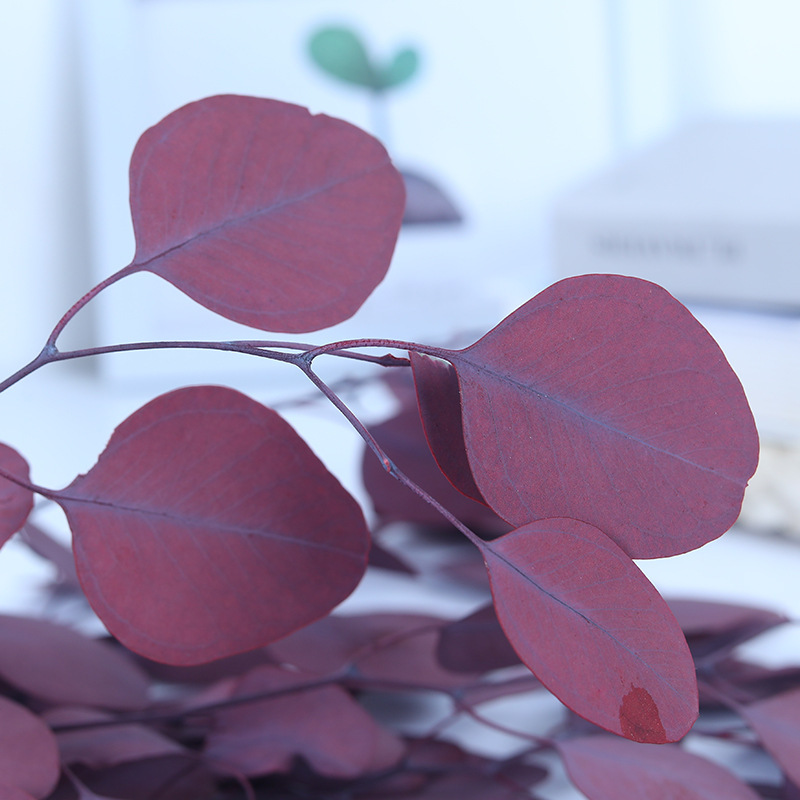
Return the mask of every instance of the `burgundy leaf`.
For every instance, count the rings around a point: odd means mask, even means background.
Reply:
[[[56,583],[65,590],[80,592],[80,587],[75,568],[74,556],[71,547],[63,544],[54,538],[42,528],[28,521],[20,531],[20,538],[34,553],[50,562],[57,569]]]
[[[671,556],[697,547],[725,532],[738,516],[745,486],[757,463],[759,440],[742,387],[713,339],[680,303],[659,287],[641,279],[594,274],[560,281],[529,301],[471,347],[447,355],[457,372],[461,391],[464,434],[471,470],[484,499],[505,519],[518,526],[542,517],[571,517],[591,523],[615,540],[633,558]]]
[[[477,773],[478,774],[454,774],[435,778],[422,787],[398,794],[369,793],[364,795],[359,795],[359,800],[412,800],[473,800],[530,800],[531,796],[527,787],[510,785],[502,777]]]
[[[54,788],[60,776],[59,754],[55,738],[43,721],[24,707],[0,696],[0,783],[22,790],[37,798],[45,798]]]
[[[110,798],[106,795],[100,795],[92,791],[84,784],[71,772],[67,772],[67,776],[70,784],[77,796],[77,800],[114,800],[114,798]]]
[[[762,633],[788,621],[786,616],[768,610],[726,603],[684,599],[682,600],[669,600],[668,603],[686,636],[691,650],[696,662],[711,657],[718,661],[738,645]]]
[[[745,695],[753,700],[766,698],[778,694],[790,691],[800,685],[800,666],[790,666],[779,668],[774,668],[731,657],[727,657],[714,664],[714,675],[721,679],[724,685],[740,687],[744,691]],[[710,698],[703,698],[705,703]]]
[[[402,757],[404,749],[399,739],[379,725],[347,692],[337,685],[328,685],[262,701],[254,701],[217,712],[216,722],[207,739],[206,755],[249,776],[289,771],[295,757],[302,756],[317,773],[330,777],[350,778],[392,767]],[[245,696],[297,686],[298,674],[266,666],[254,670],[240,681],[234,696]]]
[[[163,395],[136,412],[117,428],[95,467],[53,497],[64,507],[72,529],[78,573],[89,602],[115,637],[132,650],[151,659],[179,665],[196,664],[262,646],[322,616],[351,593],[364,573],[370,536],[359,507],[289,425],[275,413],[236,391],[220,387],[190,387]]]
[[[370,427],[370,432],[389,456],[403,472],[467,525],[483,532],[496,533],[508,531],[508,525],[486,506],[467,497],[451,485],[437,464],[428,446],[417,408],[410,408],[382,423]],[[386,472],[381,463],[369,449],[365,449],[362,462],[362,477],[376,512],[384,522],[402,521],[433,527],[450,527],[438,511]]]
[[[558,743],[558,749],[563,759],[569,776],[578,788],[592,800],[683,800],[759,800],[755,792],[724,768],[708,760],[692,754],[675,745],[640,744],[613,737],[600,735],[566,740]]]
[[[212,772],[194,755],[169,755],[129,762],[97,770],[87,771],[76,766],[74,770],[90,793],[81,795],[79,800],[101,800],[121,798],[128,800],[200,800],[209,800],[213,797],[218,797],[215,788],[217,782]]]
[[[0,800],[35,800],[33,795],[21,789],[12,786],[4,785],[0,785]]]
[[[272,100],[230,95],[206,98],[178,109],[143,134],[135,148],[130,167],[131,207],[137,248],[131,270],[147,270],[163,277],[202,305],[228,318],[263,330],[296,332],[318,330],[350,318],[383,278],[388,267],[403,215],[405,192],[402,179],[378,141],[350,124],[322,115],[313,116],[304,108]]]
[[[71,730],[55,731],[62,762],[66,764],[81,763],[93,768],[100,768],[142,759],[184,752],[182,747],[153,729],[142,725],[129,724],[105,725],[95,727],[76,728]],[[114,719],[111,715],[91,709],[68,707],[58,707],[47,712],[43,717],[52,728],[110,722]]]
[[[395,572],[399,572],[410,575],[415,574],[415,570],[408,564],[382,545],[375,541],[373,532],[373,539],[370,550],[369,557],[369,565],[373,567]]]
[[[500,680],[488,680],[477,683],[459,690],[458,697],[462,704],[468,706],[475,706],[513,695],[528,693],[542,689],[542,684],[534,675],[527,671],[522,674]]]
[[[800,689],[795,689],[749,705],[739,710],[753,728],[766,749],[775,759],[788,777],[793,783],[800,784]]]
[[[192,685],[210,684],[226,678],[240,675],[257,666],[273,662],[265,647],[249,651],[197,665],[189,666],[178,666],[165,664],[138,656],[137,661],[148,674],[157,681],[166,683]]]
[[[679,626],[660,595],[623,551],[595,527],[569,518],[537,521],[482,546],[499,620],[519,656],[544,685],[572,710],[605,729],[634,740],[655,743],[677,741],[691,728],[699,710],[694,665]]]
[[[5,478],[0,477],[0,547],[4,544],[12,535],[22,528],[33,506],[33,495],[31,491]],[[24,458],[15,450],[7,445],[0,443],[0,471],[19,479],[27,484],[30,480],[29,467]]]
[[[488,604],[465,618],[444,626],[441,631],[437,652],[438,659],[444,668],[459,672],[485,672],[519,664],[519,657],[511,646],[499,622],[493,604]]]
[[[458,376],[453,366],[444,360],[412,352],[410,356],[415,380],[420,413],[429,446],[439,466],[455,487],[469,497],[481,503],[485,502],[474,480],[465,449]]]
[[[407,752],[403,762],[403,769],[389,774],[375,785],[375,794],[358,795],[359,800],[370,798],[386,800],[392,798],[428,798],[432,800],[471,798],[530,798],[521,787],[531,787],[548,778],[548,771],[539,765],[527,764],[517,758],[506,762],[485,757],[466,751],[452,743],[435,739],[412,739],[406,740]]]
[[[437,631],[444,621],[436,617],[414,614],[373,613],[358,615],[331,615],[271,645],[267,651],[274,660],[300,670],[323,675],[331,674],[348,667],[353,662],[358,662],[371,653],[423,632]]]
[[[87,637],[64,626],[37,619],[0,615],[0,676],[15,688],[52,703],[89,705],[118,710],[138,709],[147,705],[149,682],[144,674],[123,651],[111,645]]]
[[[743,630],[757,629],[762,632],[789,621],[785,615],[765,609],[722,602],[694,599],[668,599],[668,604],[686,636],[701,636],[722,635]]]
[[[439,628],[414,632],[385,641],[357,661],[357,673],[371,681],[386,682],[402,687],[414,687],[425,690],[450,691],[471,685],[478,678],[478,673],[455,672],[442,666],[437,657],[437,648],[439,640]]]

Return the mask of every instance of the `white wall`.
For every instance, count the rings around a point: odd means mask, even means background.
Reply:
[[[640,145],[699,113],[800,114],[800,4],[795,0],[513,0],[462,2],[456,16],[447,0],[28,0],[1,5],[0,24],[8,32],[1,51],[3,120],[0,130],[0,334],[4,343],[0,357],[6,371],[35,353],[58,315],[95,280],[121,267],[133,253],[127,209],[126,163],[138,133],[176,105],[203,94],[234,90],[281,97],[369,125],[366,106],[359,94],[333,84],[296,60],[303,27],[310,19],[357,22],[377,47],[391,48],[411,38],[426,52],[422,81],[399,92],[390,102],[397,156],[435,172],[463,203],[470,222],[450,235],[407,234],[399,265],[423,262],[435,299],[464,271],[492,275],[492,287],[481,299],[492,314],[544,283],[541,234],[546,207],[559,189],[623,150]],[[149,333],[152,321],[163,328],[154,334],[177,335],[172,310],[147,319],[124,311],[156,291],[175,304],[179,324],[206,325],[172,289],[134,282],[105,313],[101,338]],[[84,342],[94,334],[88,309],[71,326],[73,340]],[[451,298],[461,319],[481,313],[465,292]],[[381,311],[375,318],[399,326],[406,322]],[[128,315],[134,328],[113,327]],[[91,178],[89,208],[84,205],[87,178]],[[89,253],[84,233],[91,226],[92,248]]]

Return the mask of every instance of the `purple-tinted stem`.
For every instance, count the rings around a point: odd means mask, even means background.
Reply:
[[[701,678],[698,678],[698,686],[702,691],[718,700],[724,706],[737,713],[741,713],[742,707],[742,703],[720,688]]]
[[[10,482],[30,491],[41,495],[45,497],[52,498],[54,493],[50,490],[27,481],[25,481],[1,468],[0,469],[0,477]]]
[[[46,346],[33,360],[0,383],[0,393],[46,364],[51,363],[54,355],[58,352],[54,346]]]
[[[313,345],[274,341],[254,341],[243,341],[214,342],[210,341],[166,341],[125,343],[94,347],[70,351],[59,351],[53,342],[49,341],[38,355],[28,364],[0,383],[0,393],[43,366],[51,363],[112,353],[147,350],[186,349],[199,349],[235,352],[280,361],[296,363],[310,350],[315,351],[320,349]],[[409,366],[411,361],[389,354],[378,356],[349,351],[342,348],[335,348],[329,355],[366,362],[386,367]],[[282,352],[278,348],[298,350],[297,354]]]
[[[386,339],[355,339],[330,343],[306,350],[303,354],[303,358],[309,365],[317,356],[366,347],[395,349],[405,351],[412,351],[440,358],[447,360],[453,351],[445,348],[417,343]]]
[[[471,542],[483,551],[484,543],[480,538],[434,498],[402,472],[381,447],[373,436],[349,408],[311,368],[310,359],[306,359],[307,353],[303,353],[297,364],[309,378],[350,423],[359,434],[381,463],[385,471],[404,485],[433,507]],[[363,346],[383,346],[394,347],[396,344],[373,344]],[[351,343],[341,343],[347,346],[362,346]]]
[[[122,713],[113,718],[73,723],[53,724],[50,729],[56,732],[101,728],[140,723],[144,724],[177,721],[251,703],[261,702],[337,684],[360,690],[411,692],[436,692],[452,698],[456,710],[470,713],[478,722],[543,746],[550,746],[550,740],[502,726],[484,718],[474,710],[474,706],[465,703],[459,699],[459,690],[432,686],[428,687],[415,682],[394,681],[363,676],[357,673],[357,659],[353,659],[333,673],[303,683],[230,698],[199,706],[184,708],[153,708],[140,712]],[[480,681],[473,685],[482,685]],[[374,647],[377,652],[381,647]]]
[[[528,741],[536,745],[534,751],[544,748],[554,748],[553,740],[515,729],[492,720],[486,717],[475,709],[474,706],[461,700],[455,699],[458,710],[466,714],[479,723],[487,727],[508,735]]]
[[[93,288],[77,301],[66,313],[57,324],[46,341],[45,349],[54,349],[56,344],[56,340],[66,326],[77,313],[91,300],[104,289],[125,277],[141,270],[141,267],[130,264],[107,278]]]

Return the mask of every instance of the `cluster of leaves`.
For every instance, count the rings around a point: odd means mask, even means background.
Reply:
[[[389,264],[404,211],[403,182],[380,143],[351,125],[282,102],[221,95],[184,106],[142,134],[131,161],[131,206],[137,249],[132,262],[86,294],[59,322],[34,360],[0,384],[0,391],[52,362],[132,349],[192,347],[226,350],[283,362],[300,369],[361,433],[382,469],[433,507],[472,544],[485,566],[504,649],[581,718],[627,740],[658,745],[682,740],[698,716],[698,688],[692,655],[676,616],[631,560],[683,553],[721,535],[735,521],[759,452],[756,431],[742,387],[715,342],[682,305],[654,283],[619,276],[591,275],[561,281],[530,300],[474,344],[458,350],[417,343],[363,339],[317,346],[285,341],[145,342],[62,351],[56,341],[71,318],[104,288],[138,271],[157,274],[215,313],[262,330],[295,333],[316,331],[352,316],[382,279]],[[293,429],[274,411],[227,387],[181,388],[154,399],[119,425],[94,467],[61,490],[34,485],[23,457],[7,445],[0,449],[0,540],[25,527],[36,494],[60,504],[70,525],[79,586],[122,652],[184,670],[214,661],[224,677],[168,705],[161,719],[180,728],[147,755],[158,760],[160,796],[177,796],[184,779],[217,785],[220,772],[239,779],[267,775],[266,796],[291,796],[297,765],[322,794],[424,796],[433,777],[446,781],[429,795],[445,797],[486,781],[510,798],[535,782],[542,769],[514,759],[498,766],[443,745],[433,734],[415,743],[381,727],[355,699],[359,693],[412,688],[446,693],[465,714],[488,697],[508,694],[508,682],[484,679],[487,667],[446,669],[435,658],[444,622],[403,617],[342,620],[327,615],[356,588],[367,567],[371,536],[360,507]],[[130,664],[104,670],[137,690],[136,700],[45,696],[13,683],[1,715],[11,759],[0,779],[10,797],[48,797],[58,776],[53,729],[69,750],[88,738],[91,755],[68,756],[67,779],[84,797],[111,792],[93,772],[127,770],[128,757],[96,755],[101,740],[86,732],[137,721],[107,714],[134,708],[153,721],[146,683]],[[469,503],[503,520],[501,536],[481,536],[411,477],[313,369],[321,355],[354,359],[413,374],[417,416],[438,469]],[[626,742],[596,738],[584,745],[557,744],[577,785],[594,751],[633,752]],[[54,766],[46,780],[17,777],[12,764],[31,765],[18,743]],[[13,620],[24,640],[48,642],[62,664],[71,646]],[[76,675],[105,658],[76,655]],[[475,643],[492,640],[481,618]],[[637,751],[684,759],[681,750]],[[153,786],[123,795],[156,797]],[[376,347],[408,355],[370,355]]]
[[[671,799],[718,800],[796,799],[800,788],[797,753],[800,730],[800,666],[773,671],[740,658],[735,647],[788,621],[781,615],[758,609],[710,602],[681,600],[669,603],[688,638],[700,681],[703,712],[691,738],[695,746],[641,744],[611,736],[568,711],[553,731],[536,735],[499,724],[492,703],[513,697],[522,706],[546,690],[511,649],[490,603],[458,622],[420,614],[331,615],[269,646],[203,666],[172,667],[138,657],[112,640],[93,640],[49,621],[0,616],[0,715],[0,773],[8,786],[0,787],[3,799],[94,800],[110,798],[195,800],[233,798],[387,800],[448,800],[521,800],[534,797],[560,763],[575,786],[593,800]],[[714,740],[778,762],[786,774],[783,784],[749,784],[715,762],[696,754],[698,742]],[[491,757],[467,750],[450,731],[463,718],[516,737],[519,744],[505,757]],[[396,722],[396,703],[404,703],[403,725]]]

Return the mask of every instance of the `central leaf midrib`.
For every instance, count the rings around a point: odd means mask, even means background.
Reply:
[[[285,200],[260,207],[249,212],[223,221],[205,230],[198,231],[188,238],[169,247],[140,262],[134,259],[132,266],[144,269],[166,256],[201,239],[209,237],[229,227],[241,224],[261,216],[267,216],[289,206],[303,202],[318,195],[352,180],[361,178],[383,169],[390,162],[383,162],[373,167],[326,184],[302,195],[294,196]]]
[[[710,467],[705,466],[673,452],[656,446],[631,433],[615,427],[598,418],[581,411],[566,401],[545,393],[515,379],[509,375],[500,373],[484,365],[459,355],[458,359],[476,371],[483,373],[495,380],[508,384],[525,393],[534,395],[563,409],[581,419],[589,423],[602,428],[613,434],[626,439],[654,452],[674,459],[702,471],[719,477],[737,485],[742,485],[740,480]]]
[[[224,524],[204,518],[185,517],[163,510],[125,505],[109,500],[104,500],[83,496],[69,495],[62,493],[53,493],[53,499],[60,504],[78,503],[108,508],[116,512],[158,517],[185,527],[208,528],[223,533],[228,533],[236,535],[253,535],[299,546],[305,546],[327,551],[339,553],[351,557],[359,557],[354,552],[323,543],[294,538],[262,529],[242,527],[230,524]]]
[[[635,651],[632,650],[602,625],[562,599],[545,589],[520,568],[501,553],[491,547],[491,543],[486,543],[486,549],[504,564],[519,575],[525,582],[530,584],[540,593],[555,602],[582,619],[609,639],[635,659],[645,668],[661,683],[665,684],[676,696],[681,697],[680,692]]]

